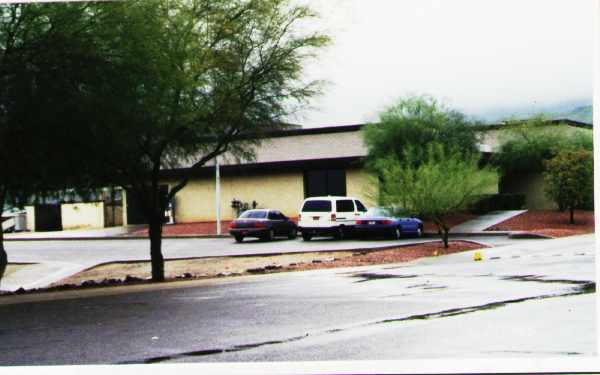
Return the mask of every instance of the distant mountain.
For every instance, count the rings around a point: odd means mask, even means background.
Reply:
[[[587,100],[581,100],[577,101],[568,101],[552,105],[540,107],[527,107],[499,108],[479,114],[477,117],[488,123],[496,123],[503,120],[510,119],[523,119],[531,117],[535,115],[544,114],[550,118],[555,119],[569,119],[582,122],[592,123],[593,108],[591,102]]]
[[[550,115],[553,118],[568,119],[592,124],[593,120],[593,105],[588,105],[586,106],[580,106],[572,109],[572,110],[565,112],[554,113]]]

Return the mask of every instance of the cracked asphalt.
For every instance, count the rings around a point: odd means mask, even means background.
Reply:
[[[484,261],[473,262],[473,251],[400,264],[263,275],[189,284],[184,287],[113,295],[5,305],[0,302],[0,365],[34,365],[196,362],[416,359],[425,358],[584,357],[596,355],[595,249],[593,234],[554,240],[530,240],[481,251]]]

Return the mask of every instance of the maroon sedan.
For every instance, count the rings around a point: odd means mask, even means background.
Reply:
[[[263,209],[254,209],[243,212],[238,219],[234,220],[230,225],[229,233],[235,238],[236,242],[242,242],[245,237],[252,237],[267,241],[273,240],[276,236],[285,236],[290,239],[296,238],[297,234],[297,225],[291,220],[277,210]]]

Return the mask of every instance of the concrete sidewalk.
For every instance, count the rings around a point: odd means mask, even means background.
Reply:
[[[130,226],[124,226],[93,229],[83,229],[42,232],[29,232],[7,233],[3,236],[5,240],[22,240],[26,239],[35,240],[58,239],[106,238],[117,237],[122,237],[145,226],[132,225]]]
[[[511,218],[520,215],[528,210],[508,210],[506,211],[494,211],[478,217],[477,218],[463,223],[451,228],[449,233],[454,234],[485,234],[484,230]]]
[[[149,239],[148,234],[139,235],[135,233],[142,229],[146,228],[146,225],[131,225],[127,226],[104,228],[70,230],[41,232],[30,232],[4,233],[4,241],[53,241],[76,240],[126,240]],[[184,239],[199,238],[227,238],[231,236],[226,232],[220,235],[214,234],[167,234],[163,232],[162,239],[180,238]]]
[[[22,269],[3,278],[0,282],[0,291],[6,291],[13,292],[21,288],[26,290],[46,287],[53,283],[89,268],[94,265],[68,263],[66,262],[56,262],[45,262],[28,265]]]

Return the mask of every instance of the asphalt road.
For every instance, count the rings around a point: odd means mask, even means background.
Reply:
[[[0,299],[0,365],[254,361],[388,359],[449,358],[471,357],[496,358],[520,356],[532,357],[595,356],[597,324],[594,293],[594,235],[555,240],[530,241],[483,251],[484,261],[475,263],[470,252],[435,258],[427,258],[404,264],[277,274],[189,284],[185,287],[98,297],[6,305]]]

